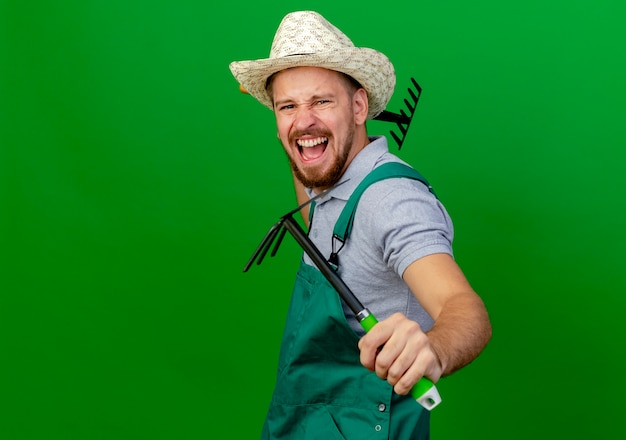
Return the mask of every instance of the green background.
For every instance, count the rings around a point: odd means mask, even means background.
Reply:
[[[399,84],[389,109],[400,110],[411,75],[423,86],[422,100],[401,155],[428,177],[456,222],[455,257],[489,308],[495,336],[481,357],[464,370],[438,383],[445,402],[432,413],[434,439],[624,439],[626,273],[623,266],[626,246],[625,148],[626,144],[626,4],[622,0],[408,1],[385,2],[289,1],[229,3],[201,1],[94,0],[36,1],[0,0],[0,439],[178,439],[257,438],[272,391],[281,330],[300,250],[289,239],[276,257],[244,274],[242,268],[268,228],[295,203],[285,156],[276,140],[273,113],[240,92],[227,67],[230,61],[266,57],[279,20],[292,9],[317,9],[359,44],[386,52],[395,65]],[[386,134],[392,125],[374,121],[369,132]]]

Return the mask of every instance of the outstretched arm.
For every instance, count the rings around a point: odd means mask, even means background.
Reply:
[[[417,261],[408,267],[404,274],[404,278],[418,300],[435,321],[433,328],[426,334],[441,363],[443,375],[450,374],[468,364],[478,356],[491,338],[491,327],[486,308],[481,298],[475,293],[457,264],[449,254],[435,254]]]
[[[368,368],[389,381],[399,394],[406,394],[421,377],[425,376],[436,382],[441,376],[450,374],[468,364],[479,355],[491,338],[491,326],[484,303],[471,287],[459,267],[451,256],[446,254],[435,254],[420,259],[411,264],[404,273],[404,279],[420,303],[434,320],[434,327],[425,334],[417,323],[398,313],[385,320],[381,321],[360,340],[361,362]]]

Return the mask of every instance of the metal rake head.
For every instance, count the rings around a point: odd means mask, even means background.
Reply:
[[[256,261],[257,266],[261,264],[273,243],[274,247],[270,255],[271,257],[275,256],[286,233],[286,230],[284,226],[284,217],[280,221],[272,226],[245,266],[243,271],[247,272],[254,263]]]
[[[273,249],[270,254],[271,258],[275,256],[286,234],[288,228],[285,223],[294,224],[293,215],[301,210],[306,206],[326,195],[334,189],[350,180],[346,179],[307,200],[294,209],[283,215],[277,223],[272,226],[263,239],[244,268],[244,272],[248,271],[255,261],[257,265],[260,265],[273,245]]]
[[[385,110],[373,119],[388,122],[395,122],[400,130],[401,136],[399,136],[392,130],[389,132],[397,144],[399,150],[400,150],[406,138],[407,133],[415,112],[421,93],[422,89],[414,78],[411,78],[413,88],[409,87],[407,89],[410,98],[404,98],[404,103],[408,111],[408,115],[403,108],[401,109],[399,114]]]

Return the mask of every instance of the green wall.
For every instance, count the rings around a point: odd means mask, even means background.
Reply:
[[[273,114],[239,91],[227,67],[230,61],[265,57],[281,16],[294,9],[317,9],[359,44],[383,50],[396,65],[399,87],[388,109],[399,110],[411,75],[424,87],[417,116],[400,155],[429,178],[456,221],[456,258],[490,310],[495,337],[481,357],[464,370],[439,382],[444,403],[433,412],[433,439],[624,439],[624,343],[626,218],[625,3],[619,0],[431,1],[366,2],[302,1],[251,2],[212,5],[207,1],[89,0],[34,2],[0,0],[0,439],[173,439],[257,438],[273,385],[280,336],[299,250],[289,239],[276,257],[244,274],[241,269],[269,226],[295,204],[284,154],[276,141]],[[369,132],[385,134],[392,126],[374,121]]]

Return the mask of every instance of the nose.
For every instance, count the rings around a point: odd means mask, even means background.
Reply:
[[[307,106],[300,106],[297,110],[294,119],[294,125],[297,130],[302,130],[307,129],[315,125],[317,119],[314,110]]]

